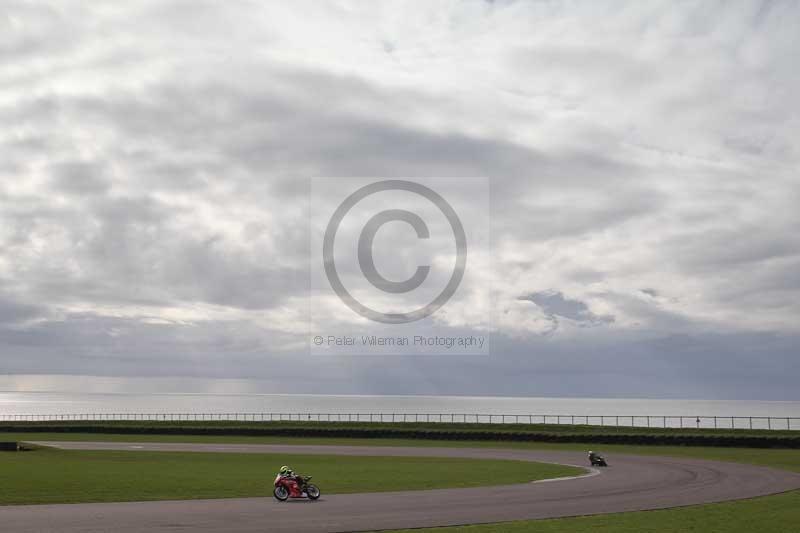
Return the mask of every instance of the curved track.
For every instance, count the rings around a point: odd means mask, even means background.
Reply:
[[[800,488],[800,474],[750,465],[681,458],[612,455],[609,459],[612,466],[595,475],[569,479],[494,487],[324,496],[317,502],[298,500],[280,504],[269,498],[260,498],[0,507],[0,520],[4,531],[77,533],[114,531],[120,533],[193,531],[241,533],[250,532],[332,532],[424,527],[583,515],[664,508],[760,496]],[[486,459],[503,459],[585,465],[585,455],[579,452],[501,449],[336,446],[226,445],[213,444],[40,442],[45,445],[69,449],[228,452],[249,453],[396,456],[435,456]]]

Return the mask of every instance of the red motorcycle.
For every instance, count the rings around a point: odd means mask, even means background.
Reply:
[[[281,476],[280,474],[275,478],[273,496],[282,503],[290,498],[301,498],[306,497],[311,500],[316,500],[320,497],[321,493],[317,486],[309,483],[311,476],[303,476],[295,477]],[[297,482],[299,478],[301,483]]]

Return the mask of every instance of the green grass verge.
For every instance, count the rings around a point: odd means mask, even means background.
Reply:
[[[800,528],[800,490],[784,494],[736,502],[697,506],[678,509],[628,513],[561,519],[555,519],[457,527],[405,530],[409,533],[619,533],[783,533],[797,532]]]
[[[288,464],[298,471],[311,475],[325,493],[342,493],[465,487],[528,482],[533,480],[581,474],[583,469],[565,466],[514,461],[437,458],[363,457],[262,454],[113,451],[70,451],[44,448],[28,452],[0,453],[0,504],[67,503],[270,496],[275,473],[281,465]]]

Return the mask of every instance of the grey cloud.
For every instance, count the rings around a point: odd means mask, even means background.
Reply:
[[[745,225],[737,224],[735,228],[724,228],[689,233],[675,237],[664,244],[669,247],[675,258],[688,268],[694,270],[703,270],[725,268],[800,255],[800,238],[792,232],[777,228],[773,231],[766,231],[762,225]]]
[[[51,166],[51,172],[54,187],[58,190],[68,193],[80,195],[103,194],[110,188],[110,181],[109,170],[105,165],[85,162],[63,162]]]
[[[643,298],[636,294],[617,291],[602,291],[592,295],[610,303],[617,309],[628,316],[637,318],[636,328],[644,327],[645,330],[653,334],[666,335],[676,332],[693,333],[697,330],[704,330],[714,329],[714,326],[704,321],[684,315],[680,311],[680,307],[673,309],[664,308],[655,297]]]
[[[116,130],[127,138],[162,142],[176,157],[166,161],[161,154],[129,144],[122,147],[114,157],[125,161],[141,186],[157,188],[203,188],[218,180],[230,180],[246,194],[257,190],[259,181],[290,183],[286,177],[298,174],[332,176],[363,175],[390,176],[487,176],[493,179],[493,209],[505,215],[494,220],[497,231],[526,238],[548,238],[594,232],[652,212],[664,205],[661,193],[627,180],[637,169],[603,154],[570,151],[547,155],[512,142],[474,137],[459,133],[437,134],[347,111],[355,99],[364,107],[383,106],[414,109],[422,105],[449,105],[408,91],[393,95],[354,79],[278,68],[268,85],[246,88],[224,83],[202,83],[191,86],[162,85],[151,89],[146,96],[121,92],[103,100],[61,99],[55,103],[44,101],[40,105],[57,108],[63,117],[85,117]],[[527,205],[519,194],[534,185],[537,193],[552,191],[585,199],[588,185],[602,178],[608,187],[590,192],[591,205]],[[313,86],[314,97],[329,103],[325,108],[300,98]],[[231,180],[229,176],[244,172],[249,178]],[[227,110],[223,118],[218,109]]]
[[[14,299],[0,293],[0,327],[19,324],[34,318],[44,317],[47,313],[44,307],[29,303],[19,302]]]
[[[261,235],[284,234],[286,246],[299,246],[300,250],[286,254],[282,259],[307,251],[308,241],[304,228],[247,227],[251,239],[245,242],[245,248],[213,236],[184,234],[176,217],[194,217],[192,209],[167,205],[151,196],[127,197],[110,197],[102,195],[68,208],[51,208],[32,204],[17,211],[4,213],[6,231],[15,238],[6,242],[7,253],[17,253],[19,263],[24,263],[24,251],[34,239],[45,238],[56,229],[63,242],[51,243],[58,247],[50,250],[46,261],[24,265],[25,281],[32,295],[49,304],[63,304],[75,300],[109,304],[160,305],[179,305],[181,301],[202,302],[246,308],[269,308],[280,304],[285,296],[304,290],[307,285],[307,260],[296,259],[297,267],[284,266],[255,240]]]
[[[525,73],[533,73],[537,76],[546,76],[557,80],[562,77],[573,77],[577,74],[590,81],[592,86],[597,89],[602,86],[614,90],[622,88],[626,91],[643,91],[649,86],[656,85],[664,74],[657,66],[638,60],[628,51],[621,51],[594,46],[553,46],[545,47],[539,46],[535,48],[526,47],[516,50],[511,56],[511,64],[513,68]],[[577,98],[563,100],[566,107],[577,107],[581,101]]]
[[[66,16],[55,7],[41,4],[11,0],[3,5],[5,15],[0,22],[0,57],[4,57],[8,60],[13,59],[16,63],[35,59],[43,54],[62,54],[76,47],[75,39],[80,35],[78,29],[81,25],[81,16],[71,17]],[[80,12],[80,6],[76,5],[74,9]]]
[[[492,337],[493,353],[492,357],[396,357],[314,358],[315,369],[326,377],[318,382],[307,365],[296,365],[290,357],[271,358],[269,364],[264,363],[263,351],[269,349],[270,341],[253,342],[252,332],[239,325],[209,324],[206,328],[145,325],[132,321],[75,316],[54,329],[13,332],[0,340],[4,373],[39,373],[43,367],[53,374],[83,373],[104,376],[206,376],[271,380],[268,392],[296,393],[296,382],[313,383],[315,393],[348,394],[356,384],[361,394],[463,394],[466,389],[473,395],[564,396],[565,386],[573,397],[624,397],[788,400],[795,398],[797,371],[796,336],[767,333],[708,334],[700,331],[679,335],[640,335],[636,337],[617,331],[607,336],[592,335],[578,340],[560,340],[557,336],[520,339],[498,334]]]

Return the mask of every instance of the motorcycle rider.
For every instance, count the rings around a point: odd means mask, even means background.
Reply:
[[[302,476],[295,474],[293,470],[289,466],[285,465],[279,469],[279,475],[284,478],[287,478],[296,482],[299,488],[302,492],[304,489],[304,485]]]
[[[588,454],[589,458],[590,464],[594,464],[599,457],[600,457],[598,453],[591,451],[590,450]]]

